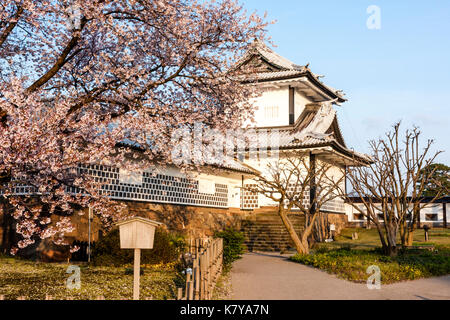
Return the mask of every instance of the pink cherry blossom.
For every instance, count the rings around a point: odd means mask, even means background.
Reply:
[[[64,243],[64,234],[73,230],[69,217],[75,209],[91,207],[106,227],[123,215],[124,207],[99,192],[101,183],[82,173],[78,164],[113,164],[118,167],[133,169],[170,161],[170,137],[173,130],[182,126],[192,127],[196,121],[220,130],[239,127],[252,113],[248,98],[255,94],[252,87],[243,85],[231,67],[254,37],[264,40],[266,23],[256,14],[247,14],[237,2],[230,0],[219,1],[173,0],[158,1],[152,0],[113,1],[109,0],[2,0],[0,15],[0,191],[6,204],[14,209],[13,215],[17,222],[17,230],[23,239],[18,245],[22,248],[34,242],[36,238],[53,238],[56,243]],[[130,161],[130,148],[117,143],[131,140],[142,149],[139,161]],[[30,192],[18,195],[15,188],[26,186]],[[77,188],[84,193],[67,193],[68,188]]]

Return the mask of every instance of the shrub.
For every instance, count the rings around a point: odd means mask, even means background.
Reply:
[[[317,254],[320,253],[325,253],[329,252],[329,250],[327,246],[323,245],[319,246],[317,246],[317,250],[316,248],[314,252]]]
[[[244,243],[245,238],[243,233],[239,231],[230,228],[223,231],[214,233],[216,238],[223,238],[224,251],[223,254],[223,261],[224,267],[226,271],[230,270],[233,262],[240,259],[245,250]]]
[[[326,252],[315,252],[315,254],[305,255],[298,254],[289,258],[293,261],[318,268],[336,274],[345,279],[360,282],[366,281],[368,277],[366,271],[369,266],[376,265],[380,267],[382,282],[387,284],[405,280],[412,280],[420,278],[445,275],[450,273],[450,256],[444,248],[438,253],[434,253],[426,251],[419,254],[415,253],[406,252],[395,257],[384,256],[380,250],[349,250],[346,248],[339,249],[333,249]]]
[[[171,234],[160,228],[156,228],[154,242],[154,248],[150,250],[142,250],[141,257],[141,263],[150,265],[171,263],[177,261],[186,244],[184,240],[181,236]],[[133,250],[125,249],[120,249],[120,238],[118,229],[114,229],[98,241],[95,245],[92,252],[93,262],[94,265],[120,266],[121,265],[133,263],[134,255]]]

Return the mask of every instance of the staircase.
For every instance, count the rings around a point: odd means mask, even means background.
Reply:
[[[242,230],[245,236],[245,244],[249,252],[257,251],[266,252],[284,251],[294,247],[293,243],[285,227],[276,211],[272,208],[265,212],[259,213],[252,217],[242,222]],[[289,214],[288,217],[293,224],[297,233],[304,228],[305,220],[304,216],[299,214]]]

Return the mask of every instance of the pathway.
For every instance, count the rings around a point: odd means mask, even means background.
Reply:
[[[374,299],[378,300],[391,299],[407,300],[414,299],[441,299],[450,300],[450,276],[446,276],[437,278],[423,279],[382,286],[380,290],[369,290],[365,284],[359,284],[340,279],[323,271],[287,260],[286,256],[268,253],[251,253],[243,255],[243,258],[234,263],[231,275],[232,289],[232,300],[321,300],[340,299],[349,300]]]

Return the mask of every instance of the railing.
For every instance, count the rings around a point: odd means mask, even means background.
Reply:
[[[178,300],[208,300],[212,299],[212,295],[218,279],[222,271],[223,257],[223,239],[220,238],[216,239],[201,239],[191,240],[189,244],[189,251],[193,259],[192,268],[186,275],[186,284],[183,293],[183,288],[178,288]]]

